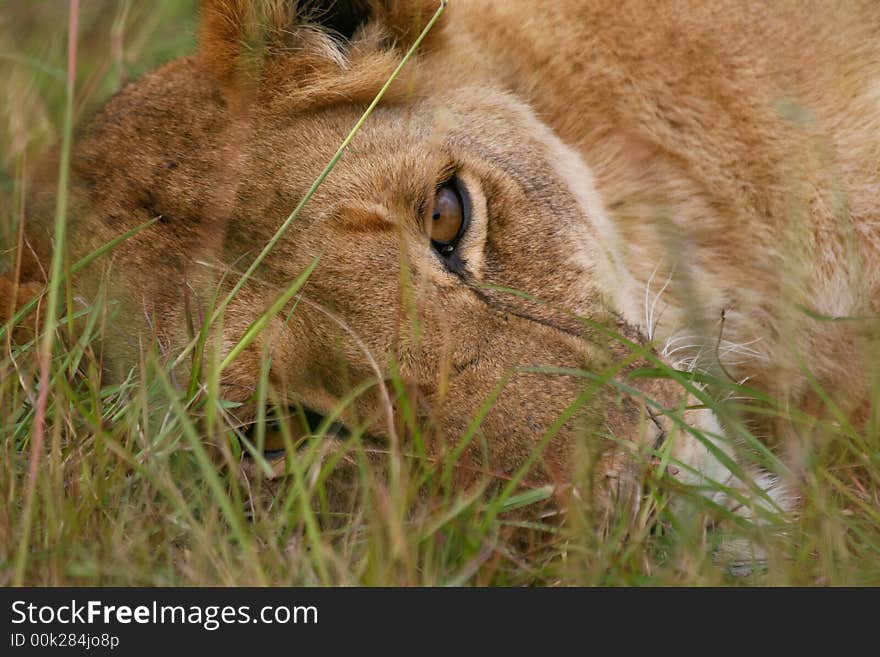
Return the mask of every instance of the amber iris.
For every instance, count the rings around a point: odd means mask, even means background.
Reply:
[[[454,246],[455,242],[460,238],[465,220],[465,211],[463,202],[460,194],[453,184],[447,184],[439,188],[435,197],[428,226],[431,240],[441,246]]]

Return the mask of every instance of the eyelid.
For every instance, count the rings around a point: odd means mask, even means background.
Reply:
[[[464,238],[470,227],[472,216],[473,206],[471,197],[467,187],[459,176],[455,175],[450,181],[454,186],[458,194],[462,205],[463,219],[461,228],[455,242],[457,244]]]
[[[458,169],[454,164],[450,163],[440,169],[435,179],[438,181],[434,187],[434,193],[443,187],[449,184],[452,180],[457,178]]]

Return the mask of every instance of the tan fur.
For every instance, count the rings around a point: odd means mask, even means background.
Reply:
[[[799,357],[856,423],[867,420],[869,380],[863,363],[880,311],[880,6],[873,0],[767,2],[755,0],[452,0],[442,22],[304,212],[226,314],[220,343],[227,350],[286,284],[320,257],[295,312],[281,315],[224,376],[225,395],[243,401],[252,395],[264,346],[272,352],[272,382],[294,402],[328,413],[358,384],[374,377],[373,360],[387,377],[394,368],[419,392],[439,444],[460,437],[491,391],[517,367],[601,369],[629,353],[599,331],[572,319],[572,313],[638,338],[639,332],[667,345],[669,360],[710,367],[717,350],[728,373],[799,408],[816,404]],[[317,15],[308,3],[205,0],[200,53],[168,65],[117,95],[78,135],[70,235],[74,259],[156,215],[164,221],[123,245],[77,283],[78,294],[90,299],[103,275],[126,305],[109,356],[117,369],[134,364],[140,336],[157,331],[170,359],[188,342],[186,313],[203,316],[215,289],[245,269],[302,197],[434,10],[435,2],[369,2],[374,17],[345,44],[306,20]],[[585,385],[580,377],[517,370],[481,428],[490,472],[514,472]],[[573,444],[587,443],[601,453],[599,483],[638,467],[597,436],[611,434],[638,447],[654,443],[640,398],[601,392],[552,438],[536,477],[568,477]],[[471,194],[475,219],[460,248],[469,270],[464,279],[445,270],[426,237],[420,212],[446,170],[456,170]],[[366,394],[344,419],[387,437],[380,394]],[[28,209],[28,234],[46,256],[51,193],[36,194]],[[672,382],[633,383],[673,409],[687,396]],[[702,464],[707,452],[683,436],[677,452],[687,463]],[[707,411],[689,411],[688,422],[714,427]],[[546,304],[505,293],[492,286],[518,289]],[[817,314],[858,319],[820,322],[798,308]],[[768,427],[779,439],[787,427]]]

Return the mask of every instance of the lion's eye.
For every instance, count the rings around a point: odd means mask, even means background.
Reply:
[[[453,254],[467,226],[467,208],[458,184],[454,181],[450,181],[439,188],[434,199],[429,216],[427,219],[429,236],[435,249],[442,255],[447,257]]]

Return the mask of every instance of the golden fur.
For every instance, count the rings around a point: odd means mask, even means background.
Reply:
[[[396,370],[416,394],[438,437],[457,439],[504,376],[512,377],[483,423],[481,440],[467,457],[493,472],[513,472],[583,389],[584,379],[521,368],[583,368],[597,372],[626,357],[630,350],[571,317],[576,314],[639,341],[650,336],[673,363],[720,370],[800,409],[820,406],[800,359],[855,423],[868,421],[870,380],[863,363],[880,314],[880,5],[874,0],[770,2],[755,0],[452,0],[440,23],[310,204],[226,313],[218,344],[226,351],[289,282],[320,258],[294,313],[285,313],[224,373],[224,395],[243,402],[251,398],[264,349],[272,354],[272,382],[286,401],[329,413],[356,384]],[[227,290],[295,207],[436,8],[436,2],[204,0],[200,51],[132,84],[108,103],[77,136],[69,243],[74,260],[148,219],[161,215],[159,224],[127,242],[76,283],[78,296],[91,300],[102,279],[125,305],[108,356],[112,370],[133,365],[142,336],[157,335],[170,360],[189,341],[188,324],[205,315],[217,285]],[[600,454],[597,490],[605,495],[605,482],[636,484],[638,466],[608,436],[651,447],[668,420],[652,428],[642,399],[609,391],[570,417],[548,444],[533,477],[568,478],[573,445],[586,445]],[[425,202],[448,173],[455,172],[470,192],[474,220],[460,247],[466,270],[453,273],[437,258],[422,227]],[[41,257],[48,253],[52,191],[36,192],[28,206],[28,235]],[[376,392],[364,395],[344,418],[387,438],[385,408]],[[675,454],[708,476],[730,479],[702,446],[681,433]],[[630,384],[671,408],[688,400],[676,383],[639,379]],[[719,432],[709,411],[692,410],[687,421]],[[770,440],[788,437],[786,424],[762,426]],[[498,289],[517,289],[542,303]],[[857,320],[822,322],[817,315]]]

